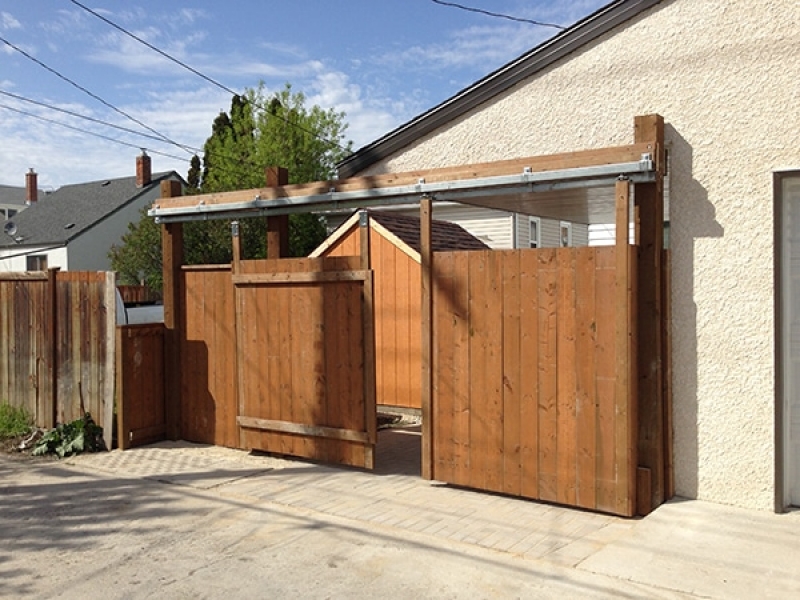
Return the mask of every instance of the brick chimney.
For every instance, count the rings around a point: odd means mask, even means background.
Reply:
[[[38,175],[33,168],[30,168],[28,174],[27,172],[25,177],[26,185],[26,204],[29,205],[38,201]]]
[[[140,188],[149,185],[151,182],[152,175],[151,166],[151,158],[147,155],[145,150],[142,148],[142,154],[136,158],[136,186]]]

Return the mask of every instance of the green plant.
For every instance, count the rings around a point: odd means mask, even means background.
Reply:
[[[0,404],[0,438],[6,438],[18,436],[29,432],[32,424],[32,420],[27,410],[23,407],[14,407],[8,404]]]
[[[36,456],[52,453],[56,454],[59,458],[86,451],[92,452],[106,449],[102,435],[104,430],[95,423],[89,413],[85,413],[84,417],[66,424],[58,424],[55,428],[48,431],[39,439],[34,447],[32,454]]]

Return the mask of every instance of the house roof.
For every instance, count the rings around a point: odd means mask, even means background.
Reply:
[[[7,185],[0,185],[0,205],[17,205],[24,206],[26,199],[26,188],[24,187],[11,186]],[[40,195],[44,195],[40,189]]]
[[[421,249],[420,236],[420,218],[381,211],[365,210],[369,216],[371,227],[399,246],[415,260],[419,261]],[[431,231],[432,251],[477,250],[488,250],[489,246],[457,224],[445,221],[432,220]],[[360,211],[356,211],[317,248],[311,253],[311,257],[321,256],[332,246],[358,224]]]
[[[339,179],[349,178],[406,147],[422,137],[442,127],[510,89],[522,81],[531,77],[568,55],[585,46],[619,25],[661,2],[663,0],[615,0],[561,32],[537,46],[436,106],[409,121],[352,154],[338,165]]]
[[[175,171],[153,174],[151,184],[137,189],[135,176],[63,186],[57,190],[46,195],[13,218],[16,229],[14,236],[0,234],[0,246],[63,245],[147,192],[160,185],[161,180],[179,176]]]

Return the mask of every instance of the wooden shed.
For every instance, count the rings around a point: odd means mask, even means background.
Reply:
[[[357,211],[331,234],[310,256],[314,257],[358,256],[361,252],[360,224],[364,219],[369,226],[369,257],[374,273],[374,300],[376,400],[379,406],[409,409],[421,409],[421,365],[420,246],[420,218],[381,211]],[[432,224],[432,243],[435,251],[488,250],[489,246],[459,225],[445,221],[434,220]]]

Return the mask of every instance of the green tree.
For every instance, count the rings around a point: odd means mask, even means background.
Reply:
[[[329,179],[335,173],[335,165],[351,152],[352,145],[343,138],[346,128],[343,113],[317,106],[307,107],[305,94],[293,91],[289,84],[270,96],[262,84],[232,98],[230,114],[222,112],[213,120],[211,136],[205,141],[202,168],[199,157],[193,156],[187,175],[187,194],[221,192],[265,186],[265,167],[281,166],[288,168],[290,184]],[[149,286],[161,289],[161,259],[160,228],[144,212],[141,220],[130,225],[121,245],[110,250],[112,268],[120,273],[120,283],[137,283],[142,272]],[[231,262],[230,222],[226,221],[189,222],[184,225],[185,260],[187,264],[217,264]],[[293,256],[305,256],[323,240],[326,234],[324,223],[316,214],[290,215],[290,251]],[[240,219],[240,233],[245,259],[266,256],[266,220],[262,218]]]

